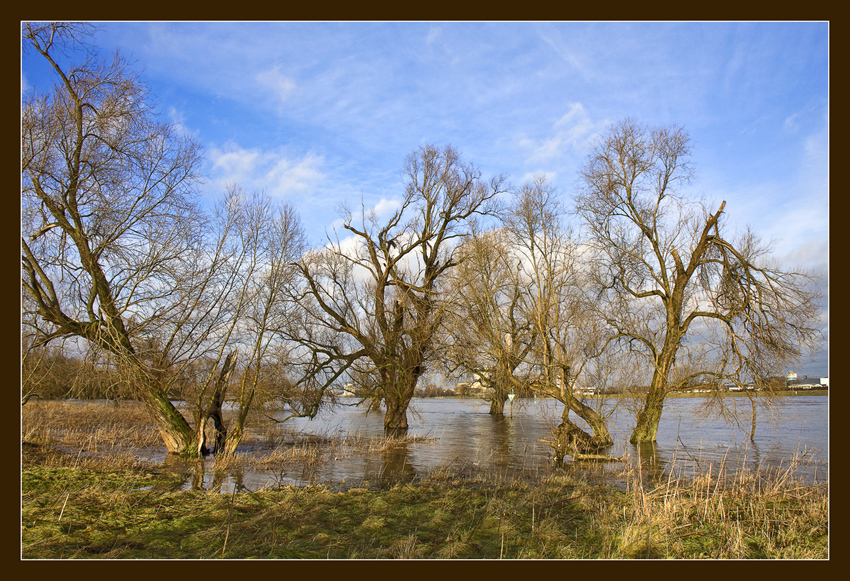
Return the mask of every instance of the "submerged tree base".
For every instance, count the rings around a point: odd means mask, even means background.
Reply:
[[[592,436],[574,424],[568,421],[564,421],[554,430],[554,440],[539,439],[539,441],[547,443],[553,448],[555,465],[563,466],[564,457],[568,455],[577,460],[587,460],[617,462],[624,462],[627,455],[618,458],[598,453],[614,444],[611,439],[602,439],[596,436]]]

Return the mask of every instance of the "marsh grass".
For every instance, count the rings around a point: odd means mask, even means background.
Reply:
[[[673,466],[663,472],[645,469],[640,462],[630,465],[617,475],[626,484],[621,490],[569,468],[527,478],[484,470],[468,464],[450,463],[408,481],[384,487],[281,486],[254,492],[235,486],[231,495],[218,489],[184,490],[185,476],[142,462],[127,451],[131,445],[151,445],[146,417],[132,406],[117,406],[121,421],[101,408],[82,409],[87,403],[28,408],[24,406],[22,425],[22,557],[28,559],[97,558],[203,559],[226,558],[355,559],[665,559],[824,559],[829,557],[829,497],[827,484],[804,485],[794,480],[795,459],[781,470],[755,472],[721,465],[695,477],[685,477]],[[216,473],[254,465],[308,468],[347,454],[387,454],[418,439],[373,440],[358,436],[342,438],[323,436],[299,439],[290,434],[281,434],[269,453],[213,460]]]
[[[593,505],[593,513],[598,527],[611,532],[604,535],[603,556],[621,558],[680,558],[684,557],[726,559],[822,559],[828,556],[829,500],[827,483],[801,485],[793,476],[797,464],[805,458],[795,458],[784,468],[771,471],[729,470],[725,462],[691,478],[674,477],[675,467],[663,478],[646,479],[638,466],[628,468],[625,475],[628,486],[622,502],[606,496]]]
[[[162,445],[159,433],[142,405],[134,401],[96,402],[74,402],[47,400],[34,400],[21,407],[22,441],[30,443],[57,443],[67,447],[84,448],[94,453],[100,452],[109,454],[122,449],[142,448]]]

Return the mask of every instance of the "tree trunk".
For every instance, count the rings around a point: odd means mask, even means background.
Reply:
[[[384,404],[386,408],[384,419],[384,427],[388,435],[394,435],[397,433],[405,433],[409,427],[406,412],[415,389],[417,378],[412,377],[404,381],[398,381],[384,394]]]
[[[555,462],[558,466],[562,465],[564,456],[569,455],[576,459],[585,459],[618,461],[623,459],[599,455],[600,451],[613,445],[613,441],[601,415],[591,408],[572,397],[570,406],[566,406],[562,414],[562,422],[554,431],[554,441],[550,442],[555,452]],[[592,436],[573,423],[568,417],[571,409],[591,426],[594,432]]]
[[[570,408],[590,426],[594,433],[593,440],[598,448],[604,448],[613,445],[613,440],[602,416],[595,410],[585,405],[575,397],[571,397]]]
[[[213,421],[214,429],[214,442],[213,453],[218,454],[222,452],[226,455],[228,455],[226,443],[228,436],[227,429],[223,421],[222,406],[227,385],[234,370],[236,365],[237,351],[233,350],[226,358],[216,384],[215,389],[210,407],[209,418]]]
[[[225,449],[225,443],[228,435],[226,427],[223,422],[221,407],[219,406],[210,414],[210,418],[213,422],[214,430],[214,439],[213,454],[218,454]]]
[[[561,424],[554,430],[554,440],[551,444],[554,450],[555,460],[556,465],[562,466],[564,457],[568,455],[576,458],[583,454],[594,453],[599,450],[599,446],[594,442],[593,437],[588,434],[569,420],[565,413]]]
[[[662,412],[665,396],[665,389],[666,385],[661,385],[662,381],[657,371],[645,401],[643,409],[639,412],[636,425],[629,441],[633,444],[637,444],[656,441],[658,427]]]
[[[198,451],[195,445],[195,440],[193,430],[182,415],[167,398],[154,389],[146,390],[144,402],[154,419],[169,454],[175,454],[186,457],[198,457]]]
[[[499,415],[503,417],[506,400],[501,397],[498,394],[493,396],[493,398],[490,403],[489,415]]]
[[[649,390],[645,400],[643,409],[639,412],[636,425],[629,441],[633,444],[656,441],[657,432],[668,387],[668,377],[674,362],[680,339],[675,333],[671,333],[669,329],[678,325],[678,319],[670,319],[668,323],[668,330],[660,356],[652,378]]]
[[[217,453],[226,457],[231,456],[235,453],[237,447],[241,440],[243,433],[242,424],[238,423],[222,441],[222,446]]]
[[[409,398],[386,397],[385,401],[386,409],[384,420],[384,426],[386,431],[390,436],[398,432],[406,432],[408,428],[408,424],[406,412],[409,402]]]
[[[752,418],[750,436],[750,440],[754,442],[754,438],[756,429],[757,418],[756,413],[756,404],[754,398],[750,395],[750,401],[752,408]]]

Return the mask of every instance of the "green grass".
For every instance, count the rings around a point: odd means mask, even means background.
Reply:
[[[179,490],[184,478],[147,472],[140,467],[81,467],[25,464],[22,476],[22,558],[27,559],[132,558],[159,559],[329,559],[452,559],[743,558],[826,558],[828,554],[828,497],[824,486],[807,487],[743,477],[726,484],[710,478],[687,482],[674,480],[642,487],[638,476],[633,474],[629,493],[590,483],[560,473],[536,483],[495,483],[479,477],[443,469],[416,482],[382,490],[353,489],[342,491],[320,486],[228,494]]]

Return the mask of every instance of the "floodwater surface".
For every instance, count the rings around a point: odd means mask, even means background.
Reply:
[[[486,401],[448,398],[444,399],[414,399],[408,412],[409,428],[406,441],[380,449],[385,437],[382,412],[349,405],[335,405],[313,419],[297,418],[281,423],[269,437],[269,444],[261,439],[238,447],[238,453],[260,456],[272,452],[274,438],[313,437],[355,442],[362,452],[323,455],[296,471],[255,470],[223,475],[206,473],[201,483],[196,475],[188,480],[185,487],[220,487],[225,494],[241,486],[251,490],[281,486],[321,483],[333,487],[382,486],[413,480],[437,469],[485,471],[492,476],[541,477],[554,471],[551,448],[545,441],[559,422],[563,405],[554,400],[517,400],[506,405],[504,418],[491,416]],[[671,473],[685,477],[708,472],[747,470],[782,472],[790,469],[794,477],[806,483],[828,481],[828,397],[820,396],[778,397],[771,410],[758,406],[756,436],[750,440],[751,412],[748,398],[726,398],[739,409],[740,424],[726,422],[715,413],[704,419],[699,412],[703,398],[671,398],[666,401],[655,445],[635,447],[627,442],[635,421],[627,400],[607,400],[611,416],[608,423],[615,444],[605,453],[613,457],[626,457],[626,462],[571,462],[567,457],[565,470],[589,471],[615,481],[624,468],[640,466],[642,470],[661,475]]]

